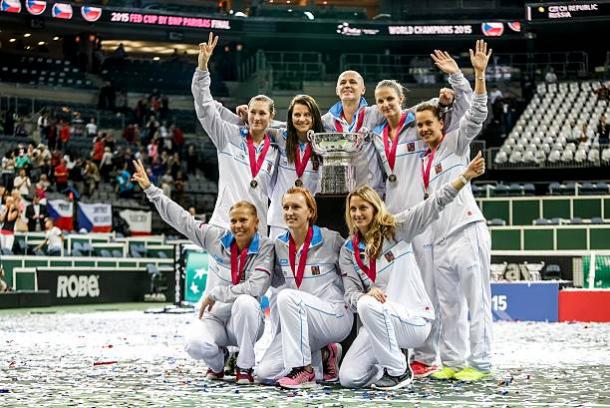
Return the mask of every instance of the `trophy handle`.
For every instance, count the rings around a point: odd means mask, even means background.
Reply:
[[[313,143],[314,139],[315,130],[311,129],[307,131],[307,138],[309,142]]]

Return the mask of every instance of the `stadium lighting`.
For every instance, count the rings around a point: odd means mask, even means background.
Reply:
[[[160,59],[161,58],[157,56],[152,59],[155,61],[159,61]]]
[[[16,39],[14,38],[12,38],[8,41],[12,43],[16,41]]]
[[[47,44],[43,41],[39,41],[38,44],[40,46]]]
[[[306,17],[310,20],[314,20],[315,17],[314,16],[311,12],[307,11],[304,12],[304,13]]]
[[[30,37],[31,35],[31,33],[25,33],[24,36],[26,38]]]
[[[244,18],[248,16],[244,13],[240,11],[241,12],[237,12],[233,15],[236,17],[244,17]]]
[[[58,41],[60,38],[57,36],[53,37],[54,42],[55,41]]]

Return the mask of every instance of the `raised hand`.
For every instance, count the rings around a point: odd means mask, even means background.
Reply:
[[[202,70],[207,70],[209,60],[211,57],[219,37],[210,32],[209,35],[208,41],[199,44],[198,68]]]
[[[456,73],[460,71],[458,64],[456,62],[447,52],[439,50],[434,50],[434,53],[430,55],[434,62],[436,66],[444,72],[448,74],[452,74]]]
[[[492,49],[488,50],[487,43],[483,40],[477,40],[475,47],[475,50],[469,49],[471,63],[476,73],[481,73],[485,72],[487,66],[492,53]]]
[[[444,106],[451,105],[453,102],[455,98],[455,93],[452,89],[448,88],[442,88],[439,92],[439,104]]]
[[[142,190],[144,190],[151,186],[151,183],[149,179],[145,169],[140,160],[133,160],[135,171],[132,177],[132,181],[134,181],[138,183]]]
[[[468,180],[473,179],[482,175],[485,173],[485,160],[482,155],[482,151],[479,151],[473,160],[469,164],[464,174],[464,175]]]

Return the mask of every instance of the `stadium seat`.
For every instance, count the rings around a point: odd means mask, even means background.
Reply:
[[[591,224],[604,224],[604,222],[603,218],[599,217],[592,217],[591,220]]]
[[[591,195],[596,193],[595,185],[593,183],[586,181],[588,182],[583,182],[578,189],[579,194],[584,195]]]
[[[608,194],[610,193],[610,188],[607,182],[597,182],[595,186],[595,193],[603,195]]]
[[[492,219],[487,221],[487,225],[490,226],[504,226],[506,225],[506,221],[502,219],[498,218],[494,218]]]
[[[524,195],[529,196],[533,196],[537,193],[536,192],[535,186],[531,183],[527,183],[523,185]]]
[[[516,164],[518,163],[522,163],[523,159],[522,154],[522,152],[517,150],[518,151],[513,151],[508,162]]]
[[[520,196],[524,194],[524,190],[522,185],[515,183],[514,183],[509,186],[509,195],[514,196]]]
[[[574,158],[574,154],[573,151],[569,150],[564,150],[564,151],[561,157],[561,161],[565,163],[566,162],[572,162]]]
[[[550,264],[545,267],[543,275],[542,273],[542,279],[545,280],[557,280],[561,279],[561,270],[558,264]]]
[[[497,184],[494,189],[493,191],[493,195],[496,196],[507,196],[509,193],[509,187],[503,184]]]
[[[552,163],[555,163],[560,161],[561,157],[561,152],[558,150],[552,150],[549,155],[548,157],[548,161]]]
[[[80,251],[82,250],[76,249],[72,249],[71,254],[71,256],[81,257],[85,255]]]
[[[610,148],[607,148],[602,151],[601,159],[602,161],[605,165],[609,165],[610,163]]]
[[[112,256],[116,258],[122,258],[123,256],[123,252],[117,249],[113,249],[115,250],[112,250]]]
[[[561,223],[561,218],[557,217],[550,218],[549,225],[560,225]]]
[[[533,221],[533,225],[550,225],[551,221],[545,218],[538,218]]]
[[[588,161],[595,165],[599,165],[600,161],[600,153],[598,149],[591,149],[588,154]]]
[[[105,249],[101,249],[100,252],[101,257],[107,258],[111,258],[112,256],[111,252],[109,250]]]
[[[576,195],[576,191],[578,186],[577,183],[573,182],[574,181],[569,181],[564,184],[562,190],[562,194],[565,195]]]
[[[581,217],[575,217],[570,220],[570,224],[578,225],[583,224],[583,221]]]
[[[136,258],[141,258],[143,257],[141,252],[137,249],[139,248],[135,246],[132,246],[130,249],[130,253],[131,257]]]
[[[496,155],[494,161],[497,164],[503,164],[507,162],[508,161],[508,157],[506,152],[502,151],[499,151]]]

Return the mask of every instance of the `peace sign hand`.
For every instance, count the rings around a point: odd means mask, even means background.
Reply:
[[[207,71],[208,67],[208,62],[212,55],[214,49],[217,44],[219,37],[210,32],[209,35],[208,41],[199,44],[198,67],[201,70]]]
[[[488,52],[487,43],[483,40],[477,40],[475,50],[469,49],[470,57],[472,65],[476,73],[484,73],[488,64],[490,57],[492,53],[492,48]]]
[[[451,57],[449,53],[439,50],[434,50],[434,53],[430,55],[434,62],[436,66],[444,72],[450,75],[459,72],[459,67],[455,60]]]
[[[145,169],[140,160],[133,160],[135,171],[132,177],[132,180],[138,183],[142,190],[145,190],[151,186],[151,183],[149,179]]]

